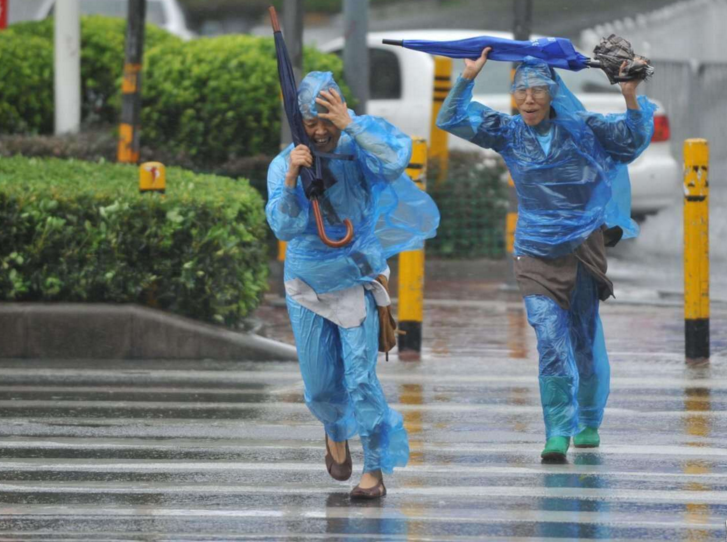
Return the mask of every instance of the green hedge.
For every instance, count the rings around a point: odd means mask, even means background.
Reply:
[[[0,133],[52,133],[54,120],[53,109],[53,19],[13,24],[0,35],[0,95]],[[126,21],[122,19],[99,16],[84,16],[81,20],[81,51],[82,117],[85,122],[116,122],[120,91],[120,79],[123,73]],[[148,24],[145,31],[145,50],[149,51],[162,44],[172,45],[182,42],[179,38],[153,25]]]
[[[1,31],[0,39],[0,133],[48,133],[53,131],[53,49],[45,39],[33,36],[18,37],[7,31]]]
[[[198,175],[176,168],[167,170],[167,196],[138,194],[138,170],[135,166],[15,157],[0,160],[0,301],[130,302],[146,304],[198,319],[233,326],[258,305],[266,286],[267,260],[264,241],[266,229],[262,198],[246,182],[205,175]]]
[[[504,258],[504,232],[507,207],[507,187],[502,179],[505,169],[500,160],[483,158],[480,153],[451,152],[448,180],[438,187],[434,181],[438,172],[435,164],[430,164],[428,190],[442,212],[442,221],[436,238],[427,242],[427,252],[430,256],[448,258]],[[10,136],[0,137],[0,157],[20,154],[39,157],[54,156],[95,161],[104,158],[111,160],[115,158],[116,140],[105,134],[88,133],[75,136],[49,137],[32,137]],[[207,171],[232,178],[243,177],[250,179],[250,183],[265,199],[267,194],[266,177],[267,169],[274,156],[259,155],[228,160]],[[142,161],[158,160],[164,163],[180,165],[186,168],[200,170],[199,166],[186,156],[142,147]],[[271,232],[268,237],[268,243],[272,250],[276,244]]]
[[[184,42],[157,27],[148,24],[143,79],[142,143],[164,152],[184,157],[203,169],[214,169],[222,163],[260,154],[274,154],[278,151],[281,115],[280,94],[274,45],[272,37],[228,36]],[[50,134],[53,130],[53,63],[52,20],[13,25],[0,36],[0,132],[5,134]],[[120,84],[124,59],[124,20],[91,15],[82,19],[82,55],[83,119],[88,123],[116,124],[121,105]],[[343,81],[343,62],[334,55],[324,54],[313,48],[304,47],[304,71],[332,71],[350,101],[350,91]]]
[[[196,163],[207,167],[237,157],[277,153],[279,145],[281,110],[280,93],[273,39],[239,35],[197,40],[158,48],[147,54],[143,95],[142,136],[144,143],[156,148],[187,154]],[[327,55],[306,47],[304,51],[304,71],[332,71],[338,81],[342,81],[342,61],[334,55]],[[344,93],[349,95],[347,87],[341,86]]]
[[[436,164],[430,165],[429,177],[427,190],[437,204],[442,215],[437,237],[426,242],[427,255],[445,258],[500,258],[505,256],[505,220],[508,206],[507,185],[503,177],[506,170],[500,159],[486,158],[479,152],[451,152],[448,175],[445,182],[438,184],[434,183],[437,173]]]

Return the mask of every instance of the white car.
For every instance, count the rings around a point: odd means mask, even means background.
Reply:
[[[370,88],[367,113],[385,118],[411,136],[428,137],[430,131],[434,76],[434,61],[431,55],[399,47],[381,44],[383,39],[455,40],[484,35],[513,39],[510,33],[470,30],[409,30],[397,32],[368,33],[370,72]],[[637,216],[653,213],[673,203],[681,189],[680,168],[670,151],[668,117],[659,103],[659,108],[655,117],[655,134],[649,147],[629,168],[632,187],[632,213]],[[576,73],[565,70],[557,71],[572,92],[579,98],[587,110],[604,114],[625,112],[626,106],[618,87],[610,85],[606,75],[599,69],[587,69]],[[511,63],[491,61],[476,80],[473,99],[501,112],[509,112],[511,105],[509,90]],[[448,139],[450,149],[474,150],[480,147],[450,135]],[[342,37],[321,46],[322,51],[341,54],[344,44]],[[463,69],[463,60],[454,60],[452,80],[456,79]]]
[[[146,22],[156,25],[186,40],[191,39],[195,35],[188,29],[183,10],[176,0],[147,0]],[[128,0],[80,0],[80,10],[82,15],[102,15],[115,17],[128,18]],[[41,20],[53,15],[55,0],[44,0],[36,12],[34,19]]]

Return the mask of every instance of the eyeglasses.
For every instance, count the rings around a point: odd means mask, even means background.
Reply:
[[[543,86],[536,86],[538,87],[522,88],[518,88],[513,91],[513,95],[516,100],[521,101],[526,99],[528,92],[534,100],[541,101],[545,99],[549,96],[549,92],[547,87]]]

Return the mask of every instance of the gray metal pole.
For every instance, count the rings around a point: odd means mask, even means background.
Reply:
[[[515,0],[514,13],[514,23],[513,32],[515,40],[527,40],[530,38],[532,22],[533,5],[532,0]]]
[[[345,45],[343,54],[344,70],[344,77],[358,102],[355,108],[356,114],[366,114],[366,106],[369,96],[369,59],[367,41],[369,0],[344,0],[343,9]]]
[[[58,0],[55,5],[54,24],[55,31],[54,36],[55,65],[54,76],[55,112],[55,134],[76,133],[80,130],[81,113],[80,32],[80,9],[79,0]]]
[[[285,0],[283,7],[282,28],[297,85],[299,84],[303,76],[303,25],[304,13],[303,0]],[[281,104],[281,149],[287,147],[292,141],[292,137],[289,126],[285,118],[285,114]]]
[[[517,288],[515,279],[513,246],[518,212],[518,202],[515,187],[511,176],[508,183],[508,211],[506,221],[506,243],[507,275],[506,288],[513,291]],[[526,40],[530,39],[533,6],[531,0],[514,0],[514,13],[513,36],[515,40]],[[512,115],[519,113],[513,100],[511,103]],[[511,78],[512,78],[518,63],[512,63]]]

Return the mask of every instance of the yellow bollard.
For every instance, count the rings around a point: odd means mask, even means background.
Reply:
[[[278,252],[277,261],[282,262],[284,262],[287,248],[287,242],[279,240],[278,241]]]
[[[431,124],[430,129],[430,144],[428,158],[430,165],[436,161],[438,166],[438,174],[436,180],[437,185],[445,181],[447,176],[449,156],[448,141],[448,133],[440,129],[436,126],[436,120],[443,103],[451,89],[452,59],[435,55],[434,80],[432,110]]]
[[[709,295],[709,191],[708,174],[709,152],[708,142],[703,139],[687,139],[684,145],[684,263],[685,289],[685,346],[687,362],[698,362],[707,360],[710,356]]]
[[[139,189],[140,193],[149,192],[156,192],[164,194],[166,185],[166,177],[165,166],[159,162],[146,162],[140,166]]]
[[[404,334],[398,336],[398,354],[400,359],[407,361],[420,361],[421,353],[423,310],[424,264],[424,249],[402,252],[399,256],[398,303],[398,327]],[[425,140],[416,137],[413,141],[412,158],[406,172],[421,190],[426,190],[426,170],[427,148]]]

